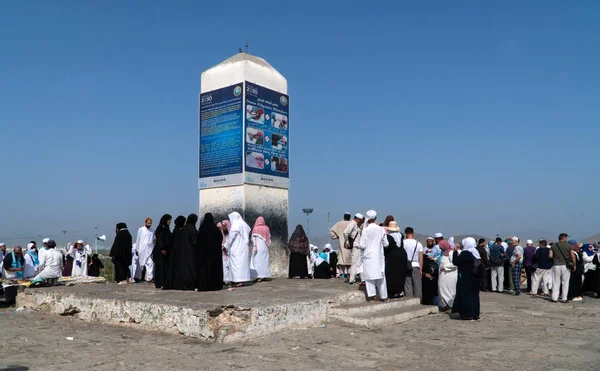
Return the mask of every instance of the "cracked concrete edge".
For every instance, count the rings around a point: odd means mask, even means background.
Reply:
[[[331,293],[333,297],[278,305],[267,305],[257,308],[247,308],[240,306],[225,305],[211,310],[200,310],[166,304],[156,304],[144,302],[115,299],[100,299],[48,291],[37,290],[19,293],[16,306],[59,315],[70,315],[87,322],[93,322],[175,334],[180,334],[210,342],[239,342],[292,329],[313,327],[326,322],[330,306],[342,303],[364,300],[364,294],[358,291],[339,294]]]

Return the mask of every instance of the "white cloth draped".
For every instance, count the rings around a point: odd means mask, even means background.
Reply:
[[[384,277],[385,271],[384,246],[386,248],[389,244],[386,232],[384,228],[377,225],[374,223],[370,223],[362,233],[360,247],[363,251],[363,274],[365,280],[376,280]]]
[[[477,243],[474,238],[470,237],[469,237],[462,240],[462,244],[463,246],[462,251],[467,251],[471,253],[475,258],[476,259],[481,259],[481,257],[479,253],[476,248],[477,247]]]
[[[227,247],[227,243],[229,240],[229,236],[231,235],[227,235],[226,239],[226,243],[222,247],[225,251],[222,252],[223,270],[224,283],[225,282],[232,282],[232,278],[230,266],[229,252]]]
[[[33,258],[28,252],[24,252],[24,259],[25,263],[23,268],[23,278],[32,278],[32,277],[36,276],[38,268],[35,264]]]
[[[229,214],[229,218],[231,222],[231,229],[229,233],[229,239],[227,243],[227,248],[229,252],[229,262],[232,278],[232,282],[238,283],[247,282],[251,280],[249,261],[249,241],[251,229],[242,219],[240,214],[236,212]]]
[[[458,270],[456,266],[452,264],[452,260],[450,256],[443,255],[441,260],[439,274],[438,282],[439,292],[441,303],[443,307],[452,307],[455,298],[458,274]]]
[[[269,252],[268,245],[264,237],[258,234],[253,234],[252,237],[254,247],[253,252],[250,263],[251,277],[261,278],[271,278],[269,257]]]

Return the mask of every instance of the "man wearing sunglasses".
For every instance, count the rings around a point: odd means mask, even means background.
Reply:
[[[22,279],[25,262],[22,252],[22,247],[18,246],[13,249],[13,251],[6,255],[3,261],[3,277],[7,279]]]

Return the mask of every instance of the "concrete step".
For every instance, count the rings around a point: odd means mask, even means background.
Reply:
[[[359,302],[354,302],[346,303],[329,308],[328,315],[347,316],[355,316],[363,314],[402,308],[409,306],[420,305],[420,298],[406,298],[390,300],[386,303],[373,303],[365,302],[364,299]]]
[[[430,314],[438,313],[438,308],[435,306],[412,305],[404,307],[395,308],[369,313],[364,313],[352,316],[336,315],[328,316],[328,322],[346,325],[350,325],[366,327],[370,328],[401,323],[416,318],[426,316]]]

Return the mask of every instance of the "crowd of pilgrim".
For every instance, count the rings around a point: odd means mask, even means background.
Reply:
[[[440,233],[428,238],[425,246],[415,239],[415,230],[408,226],[402,234],[393,216],[389,215],[379,224],[375,210],[369,210],[366,215],[346,213],[343,219],[330,229],[330,237],[339,243],[339,249],[334,249],[328,243],[320,253],[317,247],[310,244],[302,225],[297,226],[286,247],[289,257],[289,278],[327,279],[341,277],[349,284],[365,286],[368,300],[373,302],[404,297],[419,297],[423,305],[438,305],[440,310],[460,314],[461,318],[479,320],[479,291],[511,292],[518,296],[524,291],[531,295],[550,296],[552,301],[582,300],[583,293],[600,296],[600,266],[597,245],[576,243],[563,233],[554,244],[542,239],[536,247],[530,239],[523,248],[518,237],[489,241],[468,237],[459,242]],[[271,243],[271,234],[264,218],[259,216],[251,229],[238,212],[233,212],[224,221],[215,221],[212,214],[207,213],[197,229],[198,215],[179,216],[173,221],[170,214],[163,215],[155,231],[152,227],[152,218],[146,218],[144,225],[138,229],[135,242],[125,223],[116,224],[116,236],[110,252],[115,274],[115,281],[122,284],[144,281],[151,282],[159,289],[210,291],[221,290],[226,283],[238,288],[248,282],[270,279],[269,247]],[[43,239],[43,249],[38,250],[33,240],[25,251],[19,246],[7,253],[5,244],[0,244],[3,277],[10,279],[32,279],[32,285],[65,276],[98,276],[104,269],[102,263],[85,242],[80,240],[69,244],[60,252],[53,240]],[[527,289],[521,290],[522,281],[526,281]]]

